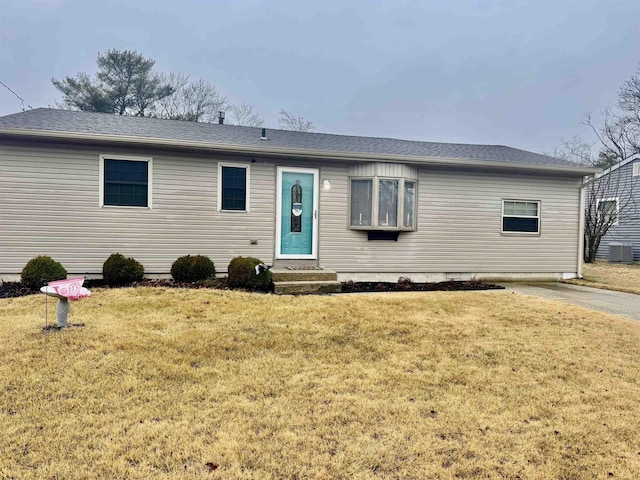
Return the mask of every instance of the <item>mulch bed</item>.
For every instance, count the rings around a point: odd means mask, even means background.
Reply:
[[[398,282],[343,282],[342,287],[342,293],[367,292],[381,292],[404,291],[465,291],[480,290],[503,289],[506,287],[495,284],[472,280],[470,281],[452,281],[420,283],[401,278]]]
[[[19,297],[31,294],[36,292],[24,286],[18,282],[0,282],[0,298],[8,298]]]
[[[433,283],[420,283],[401,278],[398,282],[343,282],[341,292],[346,293],[370,292],[415,291],[459,291],[505,289],[500,285],[478,281],[449,281]],[[228,289],[225,278],[196,283],[181,283],[169,279],[153,280],[146,280],[123,286],[130,287],[142,286],[151,287],[178,288],[189,288],[200,289],[205,288]],[[0,298],[11,298],[34,294],[39,291],[28,289],[18,282],[0,282]],[[106,286],[102,280],[86,280],[84,285],[88,288],[119,288]]]
[[[201,282],[192,283],[182,282],[178,282],[171,279],[147,279],[129,284],[114,286],[106,285],[103,280],[85,280],[84,286],[90,289],[93,288],[113,288],[136,287],[153,287],[176,288],[182,288],[201,289],[205,288],[228,289],[225,278],[219,278],[221,279],[208,280]]]
[[[141,287],[189,288],[196,289],[208,288],[228,289],[224,278],[195,283],[188,283],[176,282],[170,279],[146,280],[125,285],[113,286],[106,285],[103,280],[85,280],[84,286],[90,289],[95,288],[108,288]],[[32,290],[26,287],[19,282],[0,282],[0,298],[11,298],[24,296],[39,293],[39,290]]]

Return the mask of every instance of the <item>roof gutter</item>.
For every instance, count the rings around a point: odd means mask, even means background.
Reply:
[[[5,135],[23,138],[112,143],[124,143],[134,145],[181,148],[199,151],[213,151],[232,154],[240,154],[274,156],[290,158],[302,158],[351,161],[370,161],[375,160],[396,163],[402,163],[477,167],[544,172],[568,173],[579,176],[592,175],[601,170],[593,168],[583,168],[543,165],[514,164],[504,162],[479,160],[468,158],[459,158],[386,154],[380,154],[303,149],[281,148],[276,147],[218,143],[163,139],[148,137],[139,137],[120,135],[96,134],[87,134],[74,132],[31,130],[20,129],[0,128],[0,135]]]
[[[585,239],[584,235],[585,221],[585,188],[587,184],[584,181],[579,190],[579,210],[578,235],[577,269],[577,278],[583,278],[583,268],[584,259]]]

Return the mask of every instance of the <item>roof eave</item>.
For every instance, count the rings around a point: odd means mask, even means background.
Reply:
[[[599,171],[596,175],[594,180],[613,172],[633,161],[640,159],[640,154],[634,154],[623,160],[608,168],[603,171]]]
[[[385,161],[383,162],[458,166],[465,167],[517,170],[536,172],[552,172],[570,174],[578,176],[593,175],[601,170],[594,168],[582,168],[547,165],[519,164],[463,158],[364,153],[299,149],[263,146],[178,140],[120,135],[96,134],[89,134],[74,132],[22,129],[0,128],[0,135],[43,140],[62,140],[86,142],[120,143],[135,145],[146,145],[152,147],[169,147],[205,151],[214,151],[223,153],[274,156],[293,158],[307,158],[331,160],[360,161]]]

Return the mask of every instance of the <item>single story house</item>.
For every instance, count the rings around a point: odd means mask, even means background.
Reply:
[[[51,255],[75,275],[100,276],[104,260],[114,252],[140,260],[148,277],[168,276],[172,263],[181,255],[200,254],[210,257],[222,274],[234,256],[254,256],[269,264],[323,268],[336,272],[339,280],[395,281],[402,276],[417,281],[440,281],[450,279],[560,279],[580,276],[582,259],[583,177],[595,170],[563,160],[504,146],[452,144],[287,131],[40,108],[0,117],[0,279],[16,280],[27,261],[38,255]]]

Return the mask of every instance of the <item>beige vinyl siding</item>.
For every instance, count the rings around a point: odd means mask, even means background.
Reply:
[[[230,259],[238,255],[258,257],[270,264],[274,260],[276,166],[319,168],[319,265],[341,272],[402,274],[462,272],[475,273],[560,273],[577,271],[580,178],[494,173],[457,169],[379,164],[377,175],[418,177],[417,232],[401,232],[398,241],[367,241],[367,232],[348,229],[349,174],[370,175],[371,166],[343,162],[263,160],[259,158],[171,153],[151,150],[86,147],[64,148],[52,144],[29,148],[5,143],[0,149],[0,275],[19,274],[26,262],[37,255],[51,255],[74,274],[100,274],[105,258],[116,252],[139,259],[148,274],[168,274],[174,259],[185,254],[209,255],[219,272],[225,272]],[[153,158],[153,208],[99,207],[99,155],[142,156]],[[250,165],[250,212],[217,212],[217,161]],[[541,235],[501,234],[502,199],[540,200]],[[330,180],[331,189],[322,189],[323,180]]]
[[[347,229],[348,167],[323,168],[322,175],[332,177],[331,199],[322,197],[321,236],[320,255],[322,265],[339,271],[358,272],[410,272],[535,273],[577,272],[578,242],[579,196],[580,180],[576,178],[531,176],[458,170],[441,170],[423,167],[419,171],[418,196],[418,223],[416,232],[401,232],[397,241],[367,241],[367,233]],[[541,235],[501,234],[502,199],[541,200]]]
[[[127,155],[127,150],[93,149],[28,148],[3,146],[0,155],[0,274],[18,274],[27,261],[37,255],[51,255],[73,273],[101,274],[102,264],[109,255],[117,252],[134,257],[142,263],[148,273],[167,274],[176,257],[188,254],[202,254],[211,257],[219,271],[225,271],[230,260],[237,255],[256,256],[268,262],[272,260],[274,245],[273,237],[274,205],[273,188],[275,167],[263,162],[251,163],[251,212],[218,212],[216,207],[217,195],[217,158],[210,156],[181,155],[133,151],[128,153],[137,156],[144,155],[153,158],[153,208],[121,207],[99,207],[99,154]],[[250,245],[250,240],[258,240],[258,245]],[[224,158],[224,162],[233,163],[234,159]]]
[[[349,176],[357,177],[360,176],[366,177],[377,176],[382,178],[387,177],[417,179],[417,167],[412,165],[375,162],[371,163],[354,164],[349,169]]]

